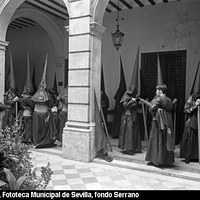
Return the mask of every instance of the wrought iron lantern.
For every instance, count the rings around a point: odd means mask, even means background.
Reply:
[[[116,21],[117,21],[116,27],[117,27],[116,31],[113,33],[111,33],[112,37],[113,44],[116,48],[118,52],[118,49],[122,46],[124,35],[125,34],[121,32],[119,28],[119,8],[117,12],[117,17]],[[119,6],[119,0],[118,1],[118,8]]]

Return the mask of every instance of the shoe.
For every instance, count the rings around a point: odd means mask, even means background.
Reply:
[[[48,148],[55,147],[58,145],[54,143],[49,143],[51,144],[39,145],[38,145],[34,148],[39,149]]]
[[[185,159],[185,163],[188,164],[190,163],[190,160],[189,159]]]
[[[152,162],[148,162],[147,165],[154,166],[154,163]]]
[[[134,152],[129,150],[125,150],[124,152],[123,150],[123,153],[129,155],[133,155],[134,153]]]
[[[150,161],[150,162],[147,163],[147,165],[156,167],[161,168],[165,167],[164,166],[159,164],[156,164]]]
[[[108,156],[103,155],[103,159],[108,162],[112,162],[113,160],[113,158]]]
[[[113,158],[108,156],[109,155],[105,154],[97,153],[96,157],[99,158],[100,158],[108,162],[112,162],[113,160]]]

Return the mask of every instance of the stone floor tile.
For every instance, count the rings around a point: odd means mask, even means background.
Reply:
[[[83,182],[86,183],[97,183],[98,181],[96,177],[85,177],[87,178],[82,178]]]
[[[80,184],[84,184],[83,180],[80,178],[74,178],[72,179],[67,179],[69,185]]]
[[[65,174],[65,176],[67,179],[80,178],[80,176],[81,175],[77,174],[73,173],[75,174]]]
[[[64,173],[62,174],[52,174],[51,179],[54,180],[63,180],[64,179],[65,181],[66,177]]]
[[[61,179],[57,180],[52,180],[53,187],[54,186],[67,185],[68,185],[68,180],[66,179]]]

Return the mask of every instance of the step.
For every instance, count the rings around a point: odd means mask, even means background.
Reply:
[[[191,167],[184,168],[180,166],[174,165],[173,167],[169,168],[161,168],[153,166],[150,166],[145,163],[139,162],[135,162],[125,161],[125,159],[121,159],[120,157],[114,156],[113,157],[113,161],[111,162],[107,162],[99,158],[95,158],[92,162],[98,163],[100,164],[113,166],[123,168],[135,170],[140,171],[162,175],[168,176],[185,179],[189,180],[196,181],[200,182],[200,173],[194,170],[187,170]]]

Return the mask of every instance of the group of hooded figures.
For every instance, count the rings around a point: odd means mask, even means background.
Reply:
[[[167,95],[167,86],[163,83],[161,74],[159,68],[157,80],[156,93],[154,97],[150,102],[140,98],[140,94],[138,94],[138,87],[135,76],[132,77],[132,82],[122,97],[123,98],[118,99],[118,105],[111,133],[112,138],[119,138],[118,145],[122,152],[126,154],[132,155],[136,153],[140,153],[143,151],[141,139],[145,128],[141,126],[141,113],[145,114],[144,105],[151,116],[151,122],[148,141],[147,142],[147,147],[145,159],[148,165],[152,165],[158,167],[167,167],[172,166],[175,161],[174,155],[175,145],[175,133],[174,122],[175,115],[174,117],[176,101],[172,101]],[[197,114],[200,103],[200,63],[198,66],[192,88],[189,97],[186,101],[183,112],[186,117],[184,129],[180,144],[180,159],[182,157],[187,164],[193,161],[199,161],[198,126],[198,120]],[[135,74],[137,74],[137,70],[135,70]]]
[[[29,58],[27,64],[27,79],[21,97],[16,90],[12,62],[10,66],[10,82],[9,87],[4,96],[4,103],[0,103],[0,111],[4,111],[4,115],[2,121],[2,129],[11,126],[16,122],[21,123],[23,132],[22,141],[26,143],[31,143],[38,148],[53,147],[57,139],[62,145],[62,139],[63,129],[67,120],[67,113],[68,97],[66,88],[59,94],[57,94],[55,87],[47,90],[46,78],[47,60],[46,56],[42,79],[35,93],[30,76]],[[149,102],[141,98],[138,94],[138,87],[137,83],[133,81],[130,85],[128,89],[118,101],[118,105],[120,110],[117,114],[120,120],[115,125],[119,126],[119,138],[118,147],[125,153],[131,155],[142,152],[140,116],[141,112],[141,108],[144,104],[147,106],[152,118],[147,150],[145,159],[149,165],[160,166],[171,166],[174,161],[175,139],[173,116],[174,109],[174,105],[171,99],[166,95],[167,91],[167,86],[162,83],[161,75],[158,75],[155,97]],[[189,98],[186,102],[183,113],[186,113],[186,118],[183,136],[180,145],[180,157],[185,158],[185,162],[188,163],[199,158],[198,149],[198,119],[197,114],[200,103],[200,65],[199,63]],[[111,163],[112,158],[108,156],[108,144],[109,138],[106,136],[104,130],[96,133],[101,135],[96,136],[97,156]],[[20,107],[20,116],[17,121],[17,113]],[[116,129],[114,129],[114,138],[116,135]],[[133,80],[138,79],[133,76]],[[137,67],[135,73],[137,75]]]
[[[63,129],[67,120],[67,109],[68,101],[67,88],[64,88],[63,91],[58,94],[57,87],[55,89],[55,79],[54,82],[54,88],[47,89],[46,79],[47,59],[47,55],[44,66],[42,78],[36,92],[34,92],[33,82],[32,82],[30,74],[29,58],[28,56],[27,63],[27,72],[26,83],[23,91],[21,97],[17,91],[14,76],[12,62],[10,65],[10,78],[9,87],[4,96],[4,102],[0,106],[4,112],[2,120],[2,129],[17,124],[22,127],[22,142],[29,144],[33,144],[37,148],[42,148],[55,146],[57,141],[62,146],[62,139]]]
[[[159,166],[157,167],[171,166],[174,161],[175,139],[174,127],[173,120],[174,104],[170,98],[166,96],[167,88],[166,84],[162,84],[156,86],[156,94],[152,101],[148,102],[136,96],[132,90],[127,90],[122,99],[121,98],[122,110],[121,123],[119,135],[119,140],[118,147],[122,149],[124,153],[132,155],[136,153],[142,152],[141,134],[140,117],[141,104],[144,103],[148,106],[148,109],[152,117],[150,131],[145,160],[148,161],[147,165]],[[198,106],[200,106],[200,90],[197,92],[193,92],[185,103],[184,112],[186,115],[186,120],[185,124],[184,131],[180,144],[180,158],[184,158],[187,164],[192,161],[196,161],[199,159],[198,146],[198,117],[197,119]]]

